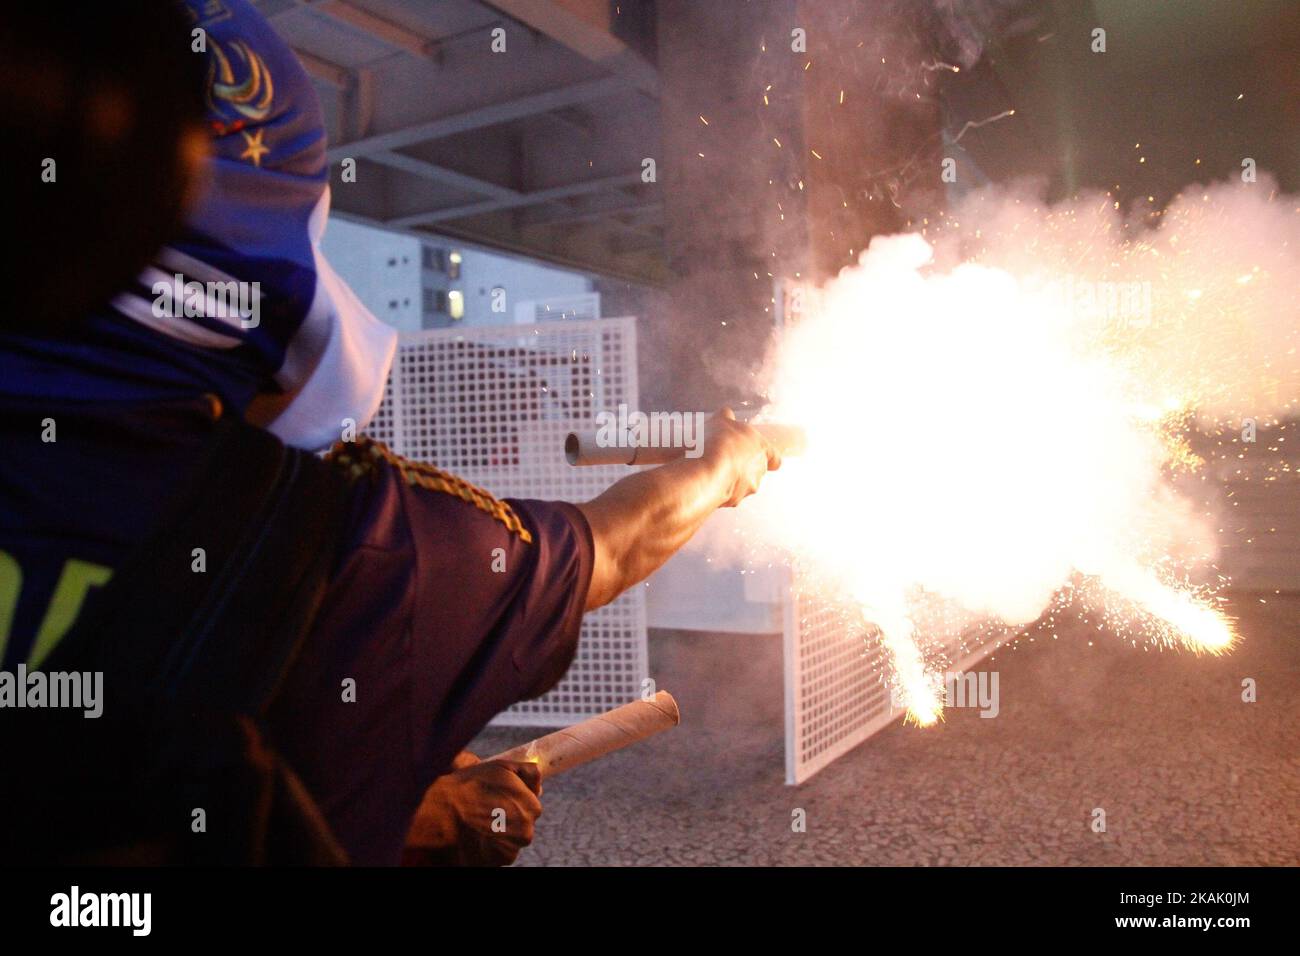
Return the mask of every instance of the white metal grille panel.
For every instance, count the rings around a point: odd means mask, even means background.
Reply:
[[[624,404],[637,408],[635,319],[622,318],[541,324],[430,330],[402,334],[384,402],[368,433],[405,457],[433,463],[501,497],[586,501],[629,472],[617,466],[573,468],[564,460],[563,439],[570,430],[593,427],[595,413]],[[633,588],[609,605],[585,615],[574,665],[556,688],[537,700],[521,702],[498,716],[493,723],[530,726],[563,726],[639,698],[648,671],[644,588]]]
[[[785,609],[784,646],[786,783],[801,783],[905,713],[893,704],[888,680],[889,656],[878,635],[850,605],[820,591],[806,573],[796,568]],[[937,650],[951,670],[964,671],[995,649],[1003,632],[984,628],[956,633]]]
[[[383,443],[400,454],[396,439],[397,428],[395,419],[396,409],[391,397],[393,376],[390,370],[384,393],[384,398],[374,416],[364,429],[366,435],[375,440]]]

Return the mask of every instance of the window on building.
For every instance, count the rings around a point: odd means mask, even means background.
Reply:
[[[446,251],[432,246],[423,246],[422,251],[422,258],[421,265],[424,270],[445,273],[447,270]]]
[[[452,290],[447,293],[448,309],[450,317],[454,320],[459,320],[463,318],[464,314],[464,300],[463,293],[459,290]]]
[[[431,288],[424,288],[422,291],[422,309],[424,314],[429,315],[435,313],[435,290]]]
[[[461,271],[462,257],[460,251],[452,251],[447,259],[449,263],[446,271],[449,279],[456,280],[460,278]]]

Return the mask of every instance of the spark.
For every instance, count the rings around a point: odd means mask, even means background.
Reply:
[[[980,121],[967,121],[953,140],[954,143],[959,142],[966,132],[972,129],[976,129],[986,125],[1015,115],[1015,109],[1010,109]]]

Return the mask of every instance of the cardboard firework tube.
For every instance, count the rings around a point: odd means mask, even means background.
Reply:
[[[630,465],[653,465],[669,463],[685,456],[686,449],[681,446],[644,447],[633,445],[629,436],[625,435],[620,445],[602,445],[597,441],[598,431],[569,432],[565,441],[565,457],[571,466],[588,466],[613,464]],[[803,454],[806,446],[806,435],[801,427],[781,424],[762,423],[752,426],[758,431],[786,457]]]
[[[669,692],[659,691],[651,700],[638,700],[501,753],[487,759],[536,763],[545,779],[642,740],[679,724],[680,716],[676,702]]]

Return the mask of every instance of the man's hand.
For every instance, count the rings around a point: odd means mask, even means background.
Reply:
[[[541,813],[541,772],[536,764],[507,761],[482,762],[467,750],[456,757],[453,771],[438,778],[427,790],[410,829],[403,857],[403,865],[504,866],[513,862],[521,849],[532,842],[535,822]]]
[[[747,497],[757,491],[766,472],[779,469],[781,462],[780,452],[768,442],[760,432],[748,425],[737,422],[731,408],[723,408],[706,422],[702,457],[713,462],[730,480],[730,492],[722,503],[721,507],[734,507]]]

